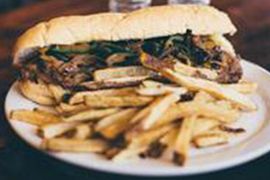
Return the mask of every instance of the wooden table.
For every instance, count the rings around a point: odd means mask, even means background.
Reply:
[[[12,57],[12,48],[18,35],[26,29],[36,23],[42,20],[47,20],[53,17],[57,16],[75,14],[86,14],[107,11],[107,0],[56,0],[52,1],[43,1],[0,16],[0,97],[1,107],[0,112],[1,117],[0,122],[0,135],[6,139],[5,148],[0,148],[0,179],[6,180],[15,179],[120,179],[124,179],[125,177],[91,171],[87,171],[55,160],[31,148],[22,141],[14,134],[5,120],[3,109],[5,95],[11,83],[15,80],[14,73],[11,67]],[[217,7],[228,12],[239,29],[238,34],[231,38],[234,45],[242,57],[254,62],[270,70],[270,0],[213,0],[213,4]],[[182,179],[229,179],[265,179],[270,176],[269,166],[270,162],[270,155],[266,155],[260,159],[239,167],[214,173],[192,177],[187,177]],[[156,0],[154,4],[164,4],[163,0]]]

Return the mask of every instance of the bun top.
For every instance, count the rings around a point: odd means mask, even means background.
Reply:
[[[67,16],[55,18],[49,21],[39,23],[25,32],[18,40],[15,46],[14,53],[14,63],[18,62],[30,53],[37,48],[56,44],[67,45],[82,42],[87,42],[97,40],[106,40],[113,41],[133,39],[144,39],[170,35],[180,33],[185,33],[189,28],[196,35],[225,34],[234,34],[236,30],[228,15],[210,6],[200,5],[173,5],[169,6],[158,6],[142,9],[128,13],[104,13],[82,16]]]

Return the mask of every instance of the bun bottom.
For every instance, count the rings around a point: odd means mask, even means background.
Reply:
[[[43,105],[55,105],[56,103],[55,99],[54,99],[53,95],[50,90],[49,91],[48,85],[43,82],[39,81],[37,83],[29,80],[19,80],[18,83],[18,87],[22,95],[28,99],[38,104]]]

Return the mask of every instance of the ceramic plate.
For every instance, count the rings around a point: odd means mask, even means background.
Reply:
[[[246,133],[239,135],[231,140],[229,144],[202,149],[193,149],[191,150],[187,165],[184,167],[177,167],[167,160],[150,160],[141,159],[131,160],[123,164],[117,164],[106,159],[99,155],[88,153],[79,153],[47,152],[50,155],[64,162],[68,162],[86,168],[116,173],[143,176],[169,176],[195,174],[209,172],[227,168],[241,164],[256,158],[266,153],[270,150],[270,126],[269,122],[270,118],[270,112],[266,110],[270,108],[270,93],[269,89],[270,85],[270,74],[265,70],[256,65],[253,64],[246,61],[242,61],[244,72],[244,77],[248,80],[258,83],[259,87],[258,92],[249,97],[257,104],[258,111],[250,113],[244,113],[238,121],[234,125],[237,127],[242,127],[246,129]],[[38,106],[38,105],[24,98],[19,92],[17,87],[17,83],[14,83],[6,97],[5,108],[7,117],[11,110],[20,109],[31,109]],[[8,118],[11,125],[20,137],[37,149],[42,140],[36,135],[36,128],[28,124],[22,122],[11,120]]]

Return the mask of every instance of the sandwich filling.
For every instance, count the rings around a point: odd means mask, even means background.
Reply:
[[[182,73],[192,72],[192,76],[198,77],[215,81],[222,83],[236,83],[242,78],[242,70],[239,59],[233,53],[226,50],[210,36],[203,36],[193,35],[189,29],[185,34],[179,34],[163,37],[140,40],[106,41],[96,41],[71,45],[53,45],[39,49],[27,57],[25,61],[17,65],[20,70],[20,78],[34,81],[41,80],[47,83],[57,84],[67,89],[73,90],[98,89],[114,87],[119,87],[135,85],[146,79],[160,79],[159,73],[155,73],[156,68],[169,67],[173,69],[177,69],[186,70]],[[132,73],[132,77],[127,76]],[[120,77],[129,77],[127,78],[118,78]]]

